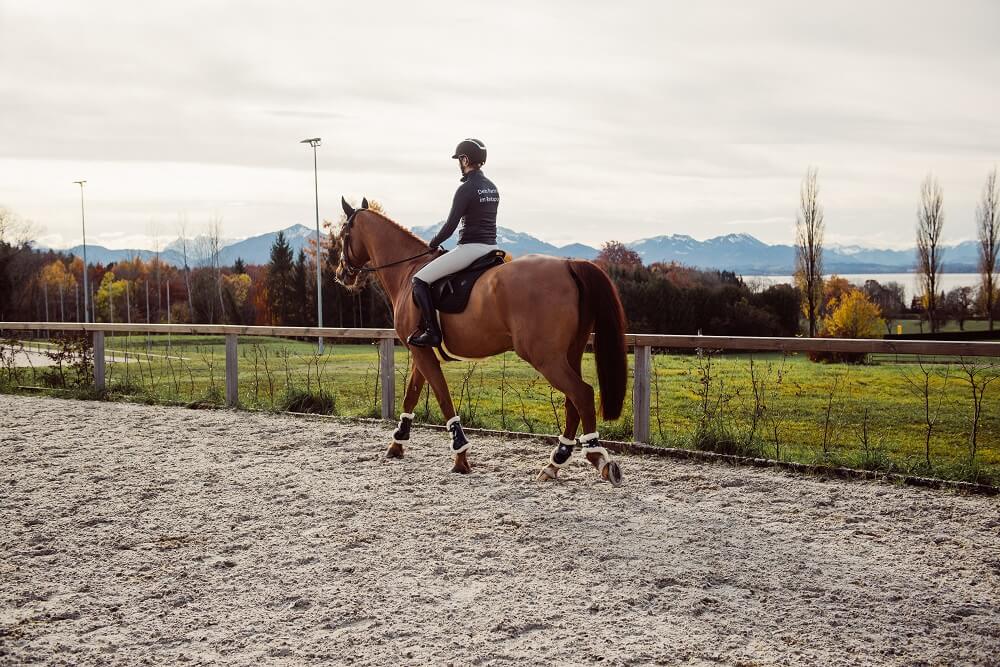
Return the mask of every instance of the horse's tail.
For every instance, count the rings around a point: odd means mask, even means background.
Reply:
[[[601,410],[604,420],[615,420],[621,416],[627,381],[627,359],[625,339],[625,314],[617,290],[608,275],[599,267],[590,261],[569,260],[569,269],[580,291],[580,328],[588,335],[593,329],[596,365],[601,396]]]

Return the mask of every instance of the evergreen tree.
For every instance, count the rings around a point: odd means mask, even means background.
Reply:
[[[273,320],[276,324],[285,325],[292,324],[294,313],[294,288],[293,284],[294,262],[293,252],[283,232],[279,232],[271,249],[267,286],[269,301]]]
[[[233,274],[242,274],[246,273],[246,267],[245,263],[242,259],[238,257],[235,261],[233,267]]]
[[[310,316],[312,311],[309,306],[310,299],[309,282],[309,268],[304,249],[300,249],[298,254],[293,273],[294,307],[294,317],[298,326],[309,326],[314,323]]]

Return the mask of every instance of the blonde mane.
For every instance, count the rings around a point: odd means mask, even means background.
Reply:
[[[403,226],[399,223],[390,218],[382,212],[370,208],[368,209],[362,209],[367,212],[375,215],[394,226],[415,240],[427,246],[427,242],[420,238],[409,229]]]

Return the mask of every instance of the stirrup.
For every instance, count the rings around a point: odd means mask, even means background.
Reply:
[[[440,336],[426,330],[417,330],[407,338],[407,344],[418,347],[425,347],[432,348],[440,346],[442,341]]]

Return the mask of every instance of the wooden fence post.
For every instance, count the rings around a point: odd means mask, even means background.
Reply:
[[[651,361],[651,347],[647,345],[638,345],[634,347],[633,390],[633,441],[641,443],[650,443],[650,383]]]
[[[395,340],[390,338],[384,338],[379,340],[379,353],[381,388],[381,418],[385,420],[393,420],[395,416],[395,381],[394,358],[394,346]]]
[[[94,379],[95,389],[99,392],[104,391],[106,387],[105,372],[105,333],[102,331],[93,331],[93,338]]]
[[[238,389],[238,350],[237,346],[238,338],[237,334],[226,334],[225,366],[226,386],[226,404],[230,407],[237,407],[239,402]]]

